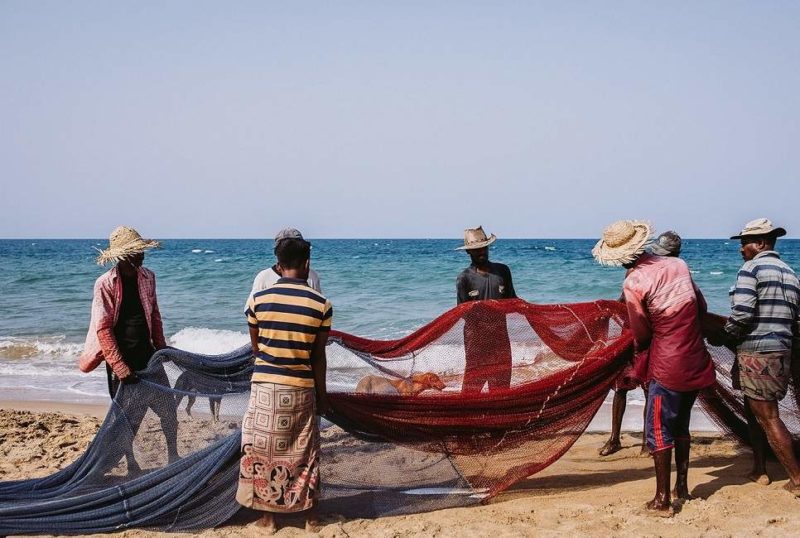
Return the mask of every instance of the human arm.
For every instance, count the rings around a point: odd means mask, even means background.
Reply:
[[[695,293],[698,306],[698,312],[701,317],[707,313],[708,309],[707,301],[705,300],[704,296],[699,288],[692,279],[692,285]]]
[[[469,300],[466,278],[465,278],[463,273],[457,277],[456,286],[457,304],[461,304]]]
[[[157,298],[155,280],[155,276],[153,279],[152,311],[151,318],[152,322],[151,333],[152,342],[156,350],[165,349],[167,346],[163,330],[163,325]]]
[[[251,294],[247,302],[245,313],[247,320],[252,351],[254,357],[259,353],[258,341],[259,331],[257,318],[255,317],[254,306],[254,300]]]
[[[113,332],[115,321],[115,312],[117,300],[113,280],[107,279],[96,283],[94,291],[92,308],[97,320],[95,329],[102,354],[105,361],[120,380],[125,381],[134,376],[133,372],[124,362]]]
[[[251,325],[249,328],[249,335],[251,344],[251,348],[254,356],[256,356],[259,351],[258,344],[258,328]]]
[[[332,322],[333,309],[330,302],[326,302],[325,309],[321,326],[320,331],[314,341],[311,353],[311,361],[312,369],[315,381],[315,389],[318,415],[323,415],[329,411],[329,406],[327,398],[327,392],[326,377],[327,367],[326,346]]]
[[[738,340],[747,335],[752,329],[756,314],[758,301],[757,286],[758,283],[756,275],[744,266],[738,273],[735,287],[732,296],[732,304],[731,313],[724,327],[725,333]]]
[[[623,288],[630,327],[634,336],[635,352],[638,353],[649,348],[652,336],[652,328],[646,306],[645,299],[641,292],[626,281]]]
[[[329,406],[327,398],[326,373],[327,369],[326,346],[329,334],[329,330],[324,330],[319,333],[315,339],[311,354],[311,362],[315,383],[315,389],[317,409],[317,414],[323,416],[329,411]]]
[[[506,298],[512,299],[517,297],[513,283],[512,276],[510,269],[506,265],[505,269],[506,275],[506,287],[505,292]]]

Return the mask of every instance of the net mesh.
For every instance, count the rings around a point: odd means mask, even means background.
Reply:
[[[322,421],[321,511],[351,517],[375,517],[470,505],[488,500],[515,482],[540,471],[561,457],[585,430],[630,358],[632,337],[625,327],[625,306],[612,301],[556,305],[533,305],[517,299],[464,303],[406,337],[390,341],[371,340],[333,331],[327,349],[329,398],[332,410]],[[226,355],[206,356],[169,348],[155,354],[139,383],[121,386],[98,433],[86,452],[70,466],[46,478],[0,483],[0,533],[86,533],[137,527],[171,531],[211,528],[229,520],[241,507],[235,502],[242,420],[248,402],[253,360],[248,346]],[[724,348],[711,348],[717,367],[719,383],[700,397],[703,407],[723,429],[744,439],[742,404],[730,388],[728,371],[733,355]],[[794,392],[780,411],[790,414],[790,429],[799,431]],[[709,316],[709,327],[719,321]],[[173,447],[179,457],[168,456]]]

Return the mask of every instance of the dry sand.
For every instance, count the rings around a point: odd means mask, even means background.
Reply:
[[[407,516],[390,517],[374,520],[345,520],[323,519],[324,525],[319,534],[324,537],[369,536],[542,536],[570,534],[596,536],[622,535],[627,536],[786,536],[800,532],[800,502],[781,489],[787,478],[776,462],[768,465],[775,481],[771,486],[759,486],[743,478],[750,464],[750,452],[733,442],[711,434],[696,434],[691,460],[690,490],[697,498],[684,504],[672,519],[661,519],[644,514],[642,504],[653,495],[655,483],[651,459],[639,456],[641,438],[627,434],[623,436],[624,450],[605,459],[596,455],[607,434],[588,433],[560,460],[536,476],[520,482],[485,506],[452,509]],[[67,465],[81,454],[99,426],[103,408],[91,407],[0,402],[0,480],[45,476]],[[253,525],[253,514],[244,512],[228,525],[201,533],[205,537],[263,536],[263,532]],[[291,519],[276,536],[306,536],[299,519]],[[121,536],[148,537],[169,534],[134,530],[123,532]]]

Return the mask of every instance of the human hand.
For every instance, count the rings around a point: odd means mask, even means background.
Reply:
[[[133,372],[132,371],[129,375],[124,377],[125,378],[120,378],[120,381],[125,384],[133,384],[138,383],[139,379],[137,375]]]
[[[712,346],[719,347],[725,345],[727,340],[726,336],[724,331],[709,331],[706,335],[706,339],[708,343]]]
[[[318,395],[316,402],[316,415],[323,416],[329,413],[331,410],[327,397],[319,397]]]

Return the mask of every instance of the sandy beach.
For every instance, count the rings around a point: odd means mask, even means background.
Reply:
[[[639,456],[641,437],[631,433],[623,435],[624,450],[602,460],[596,454],[606,437],[605,433],[593,432],[584,435],[563,458],[539,474],[516,484],[487,505],[371,520],[366,519],[344,520],[325,514],[319,536],[481,536],[558,535],[572,533],[594,536],[620,535],[629,536],[738,536],[751,535],[780,536],[794,533],[800,524],[798,501],[781,489],[786,477],[776,462],[769,463],[774,482],[769,486],[759,486],[743,478],[749,466],[749,450],[714,433],[696,433],[691,460],[690,491],[697,498],[679,507],[674,519],[660,519],[645,514],[641,507],[654,491],[655,481],[650,458]],[[103,407],[43,402],[5,402],[0,403],[0,481],[45,476],[69,464],[83,452],[100,425]],[[217,537],[263,535],[254,525],[255,513],[243,511],[224,527],[203,532],[200,536]],[[305,535],[300,519],[290,518],[277,536]],[[123,532],[122,536],[145,537],[168,535],[164,533],[134,530]]]

